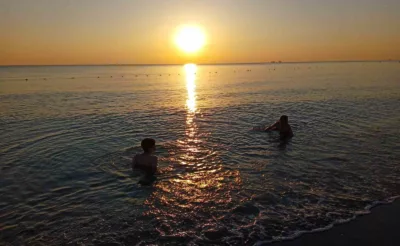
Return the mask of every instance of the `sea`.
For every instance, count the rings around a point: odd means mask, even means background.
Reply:
[[[293,238],[305,233],[322,230],[350,221],[360,215],[370,213],[370,208],[381,203],[390,203],[400,195],[400,62],[322,62],[318,63],[285,63],[218,65],[187,65],[27,66],[0,66],[0,244],[10,245],[260,245]],[[138,184],[141,174],[131,169],[131,157],[141,152],[140,141],[149,137],[155,139],[158,162],[157,180],[149,187]],[[294,134],[291,140],[280,140],[278,132],[265,132],[260,129],[277,121],[281,115],[287,115]]]

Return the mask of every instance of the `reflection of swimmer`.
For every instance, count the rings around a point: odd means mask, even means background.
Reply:
[[[279,131],[280,137],[281,138],[289,138],[293,137],[293,133],[291,127],[288,122],[288,116],[284,115],[283,114],[280,118],[280,120],[265,129],[265,131]]]
[[[132,162],[132,170],[138,169],[139,170],[143,172],[144,174],[143,178],[138,182],[142,184],[147,184],[152,183],[150,182],[154,180],[154,174],[156,173],[158,160],[157,156],[154,156],[153,154],[155,150],[155,140],[150,138],[147,138],[143,140],[142,139],[141,146],[142,147],[144,152],[140,154],[137,154],[133,157]]]

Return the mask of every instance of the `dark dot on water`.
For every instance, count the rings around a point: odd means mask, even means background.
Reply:
[[[96,78],[101,78],[99,76]]]
[[[28,79],[25,79],[25,81],[28,81]]]

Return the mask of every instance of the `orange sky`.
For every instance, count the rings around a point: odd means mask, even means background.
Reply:
[[[394,0],[339,0],[333,1],[305,0],[301,1],[293,0],[250,0],[190,1],[168,0],[164,1],[150,0],[133,1],[115,0],[58,1],[46,0],[2,0],[0,4],[0,65],[77,64],[161,64],[193,62],[198,63],[224,63],[263,62],[275,60],[290,61],[367,60],[400,59],[400,1]],[[192,55],[185,54],[176,48],[173,42],[174,34],[178,26],[184,24],[198,24],[206,31],[207,39],[206,45],[199,53]]]

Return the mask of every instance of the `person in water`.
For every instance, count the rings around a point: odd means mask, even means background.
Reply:
[[[151,177],[156,173],[157,169],[158,160],[157,156],[153,155],[153,154],[155,150],[155,140],[150,138],[146,138],[141,141],[141,146],[143,150],[143,153],[135,155],[132,160],[132,170],[138,169],[142,171],[145,175],[145,177]]]
[[[285,139],[293,137],[293,133],[291,127],[288,122],[288,116],[284,115],[282,115],[278,121],[272,125],[266,128],[265,131],[279,131],[280,137],[281,139]]]

